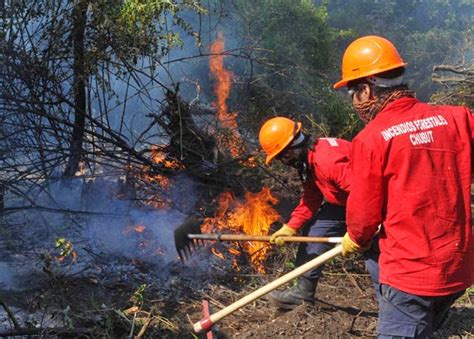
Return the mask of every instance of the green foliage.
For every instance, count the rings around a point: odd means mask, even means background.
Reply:
[[[167,54],[171,48],[182,46],[179,29],[188,34],[192,35],[198,39],[198,35],[193,31],[191,26],[179,16],[186,11],[195,11],[204,14],[204,10],[197,1],[192,0],[183,2],[172,0],[124,0],[120,1],[104,0],[89,2],[90,21],[89,26],[91,35],[89,52],[98,52],[99,54],[91,56],[91,60],[98,62],[102,60],[108,60],[108,54],[112,53],[119,57],[135,63],[138,57],[144,55],[159,58]]]
[[[295,262],[291,260],[290,260],[285,263],[286,269],[291,270],[293,270],[295,267]]]
[[[141,307],[143,305],[144,299],[144,293],[147,287],[147,285],[145,284],[141,284],[138,289],[134,292],[130,298],[130,302],[135,306]]]
[[[317,6],[311,1],[302,1],[266,0],[257,2],[242,0],[236,2],[237,11],[243,19],[242,23],[246,29],[244,33],[251,45],[249,53],[255,58],[256,64],[253,69],[253,77],[249,91],[249,109],[259,126],[267,117],[277,115],[288,116],[301,120],[306,118],[322,128],[324,136],[327,132],[333,136],[349,136],[346,132],[354,129],[346,124],[351,121],[348,115],[350,111],[349,107],[339,95],[335,95],[330,88],[330,75],[338,66],[334,45],[339,36],[350,34],[344,30],[337,31],[329,26],[327,6],[323,5]],[[311,129],[311,125],[305,124],[305,128]]]
[[[76,259],[77,255],[75,251],[74,252],[74,247],[71,241],[68,240],[63,237],[61,237],[56,239],[55,243],[55,247],[58,251],[59,249],[59,254],[57,258],[60,260],[62,260],[67,257],[71,257],[73,261]]]
[[[465,50],[472,50],[472,46],[466,46],[465,39],[470,34],[469,30],[472,25],[473,18],[472,1],[448,0],[425,1],[417,0],[398,1],[394,0],[383,1],[371,0],[348,1],[344,0],[331,0],[328,5],[329,19],[330,25],[338,29],[351,30],[358,36],[374,34],[383,36],[391,40],[398,48],[402,56],[408,63],[407,81],[421,99],[427,100],[437,88],[430,79],[433,66],[444,63],[457,63],[463,59]],[[356,37],[349,36],[339,44],[339,55],[338,60],[342,60],[342,55],[347,44]]]
[[[192,27],[178,15],[185,9],[188,9],[203,13],[204,10],[197,1],[190,1],[180,4],[176,1],[164,0],[125,0],[118,13],[116,20],[117,25],[119,31],[123,36],[128,38],[129,42],[142,43],[142,50],[149,46],[155,51],[165,55],[171,47],[182,46],[182,42],[179,33],[171,30],[171,24],[178,26],[186,32],[198,38],[196,33],[192,31]]]
[[[182,46],[181,33],[189,34],[197,38],[197,34],[181,15],[193,12],[204,13],[204,9],[194,0],[185,1],[169,0],[99,0],[95,1],[85,0],[71,2],[36,2],[20,1],[12,3],[8,10],[8,16],[16,21],[27,20],[35,29],[35,35],[31,37],[31,47],[36,53],[35,57],[47,63],[49,58],[71,62],[72,50],[71,41],[72,35],[78,27],[74,27],[76,9],[85,8],[85,23],[83,40],[84,46],[84,75],[99,75],[100,66],[107,63],[110,71],[114,70],[120,72],[123,65],[121,61],[135,65],[140,57],[147,57],[158,60],[168,53],[172,47]],[[22,30],[13,29],[11,38],[21,42],[25,37],[21,38]],[[68,69],[63,63],[60,68],[62,72]],[[53,65],[61,65],[54,63],[50,66],[50,71],[54,72]]]
[[[312,119],[307,115],[305,116],[306,120],[310,122],[307,127],[311,134],[327,137],[338,137],[350,140],[359,132],[363,125],[350,104],[349,97],[344,100],[339,92],[335,92],[329,85],[322,89],[321,92],[324,97],[324,101],[321,104],[318,113],[319,121]]]
[[[325,6],[314,6],[311,1],[264,0],[259,2],[257,6],[251,1],[239,1],[245,14],[250,36],[255,38],[263,52],[267,52],[267,56],[270,62],[306,66],[311,70],[319,70],[328,67],[333,56],[331,46],[336,33],[327,26],[327,12]]]

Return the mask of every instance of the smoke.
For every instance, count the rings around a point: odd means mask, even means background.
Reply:
[[[95,254],[116,258],[137,259],[163,266],[176,262],[177,254],[174,248],[173,231],[189,214],[194,204],[200,197],[195,183],[185,175],[175,178],[169,191],[160,192],[171,204],[170,208],[159,210],[143,205],[143,201],[129,196],[123,197],[123,186],[118,177],[99,177],[94,180],[80,178],[69,180],[62,179],[36,182],[42,186],[28,187],[31,183],[26,183],[24,188],[19,180],[16,194],[8,193],[5,197],[5,207],[11,211],[5,217],[5,232],[0,239],[1,253],[21,252],[24,256],[10,259],[20,261],[39,271],[44,263],[40,262],[43,254],[50,253],[53,257],[59,253],[55,246],[55,240],[62,237],[71,242],[78,256],[72,270],[78,272],[86,268],[88,263]],[[225,50],[237,54],[243,44],[232,18],[219,11],[211,11],[204,25],[201,16],[193,12],[186,13],[184,20],[190,23],[194,30],[202,34],[201,44],[185,32],[181,31],[180,36],[183,41],[182,48],[174,48],[156,66],[144,59],[137,61],[136,65],[143,70],[143,74],[128,78],[126,74],[110,75],[103,84],[97,76],[89,79],[92,116],[98,119],[107,116],[107,126],[124,136],[138,150],[149,147],[150,142],[161,143],[160,134],[155,128],[145,131],[152,121],[148,114],[160,112],[164,93],[163,85],[173,90],[179,83],[179,93],[185,101],[207,105],[215,99],[213,91],[214,82],[209,73],[209,46],[219,32],[224,32],[226,43]],[[1,262],[0,279],[8,286],[15,284],[14,273],[19,271],[16,264]],[[225,58],[225,67],[232,68],[244,60],[230,56]],[[134,226],[144,226],[143,232],[135,231]],[[71,263],[68,257],[62,265]],[[63,170],[57,168],[58,175]],[[160,82],[152,81],[151,77]]]
[[[13,289],[17,283],[17,279],[16,279],[14,270],[8,263],[4,262],[0,262],[0,287],[3,289]]]
[[[195,183],[189,178],[183,175],[176,178],[173,184],[166,193],[166,198],[173,202],[175,207],[159,209],[144,205],[135,199],[124,198],[122,181],[111,178],[99,178],[94,181],[87,181],[82,178],[49,182],[47,189],[31,191],[21,199],[8,199],[7,209],[17,207],[34,206],[8,215],[5,220],[11,233],[1,239],[1,248],[5,258],[7,253],[13,250],[22,253],[22,256],[9,256],[9,262],[0,262],[0,279],[7,289],[16,285],[21,288],[23,283],[15,279],[15,274],[20,273],[19,265],[27,265],[29,270],[39,270],[45,264],[41,262],[47,253],[52,257],[54,266],[67,267],[72,272],[79,272],[93,265],[94,260],[97,256],[112,264],[124,259],[129,263],[136,260],[163,268],[179,260],[174,245],[174,229],[182,223],[199,197]],[[77,257],[74,263],[69,256],[62,263],[55,261],[59,254],[59,249],[55,249],[55,240],[62,237],[72,244]]]
[[[140,259],[151,263],[158,264],[163,267],[172,262],[178,260],[178,256],[174,247],[174,229],[179,226],[186,216],[179,212],[174,210],[154,211],[144,211],[136,209],[131,209],[126,217],[116,218],[107,221],[98,219],[93,220],[88,230],[89,239],[95,250],[121,257],[125,257],[131,259]]]

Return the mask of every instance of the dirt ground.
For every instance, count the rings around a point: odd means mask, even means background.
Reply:
[[[313,305],[303,305],[294,310],[285,312],[275,309],[265,298],[247,306],[221,321],[214,329],[215,337],[220,338],[336,338],[375,337],[376,331],[377,313],[378,309],[370,278],[365,274],[341,273],[332,273],[327,271],[317,288],[317,302]],[[473,305],[474,295],[466,295],[457,302],[441,330],[436,334],[436,338],[474,338],[474,309]],[[190,317],[195,321],[199,317],[199,314],[194,314]],[[233,298],[243,297],[246,293],[240,293]],[[219,303],[230,304],[231,300],[225,302],[219,299]],[[214,301],[213,312],[219,309]]]
[[[23,327],[44,329],[38,337],[79,338],[130,338],[131,333],[137,334],[144,329],[141,338],[206,338],[194,334],[192,324],[202,319],[202,300],[208,300],[212,314],[229,305],[292,269],[291,264],[295,256],[295,245],[282,248],[273,248],[268,258],[268,274],[257,274],[246,261],[239,263],[240,271],[234,268],[231,261],[222,261],[210,253],[209,248],[204,248],[193,254],[193,258],[184,264],[177,261],[167,264],[90,253],[91,260],[81,269],[67,273],[68,265],[48,273],[44,268],[36,273],[25,273],[25,279],[31,281],[27,290],[13,290],[0,287],[0,302],[8,306]],[[276,310],[265,297],[261,298],[219,321],[213,328],[214,338],[359,338],[374,337],[376,332],[377,306],[371,281],[360,259],[345,259],[338,256],[325,266],[324,274],[318,286],[315,305],[304,305],[292,311],[284,312]],[[472,286],[465,295],[456,302],[444,325],[436,334],[435,338],[474,338],[474,290]],[[133,305],[131,298],[141,286],[146,286],[137,314],[127,312]],[[4,309],[0,307],[1,333],[13,327]],[[71,333],[54,336],[48,334],[48,328],[63,327]],[[152,323],[145,327],[148,317],[152,319]],[[79,333],[76,329],[84,329],[86,333]]]
[[[202,300],[208,300],[212,314],[241,298],[292,269],[281,265],[295,254],[291,250],[284,255],[273,253],[270,258],[276,267],[265,275],[257,274],[248,266],[242,266],[240,272],[235,270],[229,262],[218,259],[204,249],[191,263],[182,264],[177,262],[165,267],[139,262],[110,265],[108,258],[103,258],[103,266],[96,265],[93,271],[86,271],[79,275],[59,275],[55,278],[39,273],[29,278],[34,282],[29,290],[15,291],[0,290],[0,295],[22,324],[44,329],[40,338],[129,338],[132,330],[137,336],[149,314],[153,315],[154,323],[144,330],[142,338],[196,338],[191,325],[202,318]],[[377,306],[372,285],[361,260],[349,260],[338,257],[325,267],[324,274],[317,288],[317,302],[313,305],[304,305],[292,311],[284,312],[276,310],[264,297],[242,308],[218,322],[213,329],[214,338],[362,338],[375,336],[377,316]],[[471,288],[470,294],[466,294],[457,302],[444,326],[437,334],[436,338],[474,338],[474,292]],[[131,297],[142,284],[147,285],[139,312],[136,316],[126,312],[132,306]],[[69,327],[72,332],[58,336],[48,335],[47,328]],[[87,333],[75,333],[76,329],[86,329]],[[4,311],[0,307],[0,316],[5,318]]]

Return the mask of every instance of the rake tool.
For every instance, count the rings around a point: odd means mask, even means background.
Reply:
[[[196,217],[189,217],[176,229],[174,233],[176,250],[181,260],[183,261],[191,255],[192,251],[199,247],[203,242],[204,240],[223,241],[252,241],[269,242],[271,237],[268,235],[257,235],[235,234],[220,234],[216,233],[210,234],[201,234],[200,223]],[[296,242],[319,243],[341,243],[342,239],[341,237],[318,237],[296,236],[285,236],[285,242]]]
[[[205,317],[199,321],[193,324],[193,328],[196,333],[201,333],[207,331],[216,323],[225,317],[231,314],[242,307],[248,304],[297,277],[312,269],[320,266],[331,259],[342,253],[342,245],[339,245],[315,258],[301,266],[273,281],[265,285],[244,297],[236,301],[232,304],[220,310],[215,313]]]

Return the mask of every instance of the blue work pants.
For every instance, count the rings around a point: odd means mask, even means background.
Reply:
[[[378,258],[379,254],[378,239],[375,238],[369,251],[364,254],[366,261],[366,265],[373,282],[379,306],[379,313],[377,327],[377,338],[381,339],[424,338],[429,338],[441,325],[454,301],[464,293],[463,291],[444,296],[420,296],[404,292],[388,285],[379,283],[379,273]]]
[[[311,221],[305,224],[302,230],[302,234],[306,236],[321,237],[342,237],[346,231],[345,218],[345,207],[324,203]],[[332,248],[335,244],[319,243],[301,243],[298,248],[296,259],[296,266],[300,266],[320,255]],[[320,277],[324,265],[307,272],[302,276],[317,284]]]

